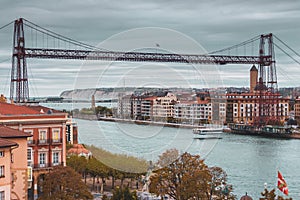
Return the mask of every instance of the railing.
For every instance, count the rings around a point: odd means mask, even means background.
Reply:
[[[65,163],[62,162],[58,162],[60,163],[51,163],[37,164],[29,165],[35,169],[48,168],[62,165]]]
[[[53,144],[51,145],[56,144],[62,144],[62,138],[58,138],[60,139],[48,139],[32,140],[28,141],[28,145],[32,145],[36,144],[41,145],[46,145]]]
[[[51,144],[61,144],[62,142],[62,138],[58,138],[60,139],[51,139]]]
[[[46,139],[39,139],[38,141],[38,145],[46,145],[50,143],[50,140]]]
[[[35,144],[35,140],[27,140],[27,144],[30,145],[34,145]]]

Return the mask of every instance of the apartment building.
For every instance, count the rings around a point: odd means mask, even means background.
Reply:
[[[44,174],[49,172],[53,166],[62,165],[66,165],[66,125],[69,120],[66,113],[59,112],[45,107],[32,105],[33,106],[24,106],[5,103],[0,103],[0,120],[1,124],[16,130],[32,135],[27,138],[27,148],[23,152],[22,158],[27,158],[26,165],[32,169],[32,178],[29,178],[28,187],[29,199],[36,199],[40,191],[39,182],[42,181]]]
[[[27,193],[28,181],[30,181],[30,177],[31,169],[27,165],[27,158],[26,154],[27,150],[27,138],[32,135],[1,125],[0,128],[0,199],[13,199],[20,200],[27,199]]]
[[[118,105],[117,114],[119,118],[126,119],[131,119],[132,117],[132,100],[131,95],[124,95],[121,93],[120,92],[118,99]]]
[[[276,103],[272,104],[269,101],[273,100],[275,94],[270,94],[273,96],[264,95],[264,102],[259,102],[260,97],[258,93],[244,93],[240,94],[236,93],[230,93],[226,95],[227,97],[227,109],[226,107],[227,115],[226,113],[227,120],[226,118],[227,123],[240,123],[253,124],[259,115],[259,106],[264,107],[264,112],[263,110],[265,116],[270,116],[273,112],[273,115],[278,117],[281,123],[282,123],[288,118],[289,114],[289,98],[282,98],[278,93],[276,99]]]
[[[300,123],[300,99],[298,96],[295,100],[294,109],[294,116],[298,123],[299,125]]]
[[[177,97],[172,93],[168,92],[163,96],[159,96],[153,100],[153,117],[155,121],[166,121],[169,119],[167,118],[173,117],[174,113],[174,106],[177,102]]]

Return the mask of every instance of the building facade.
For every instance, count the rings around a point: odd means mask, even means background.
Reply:
[[[174,106],[177,102],[177,100],[176,96],[172,93],[168,92],[165,96],[155,98],[153,101],[153,117],[155,121],[168,121],[168,118],[172,118],[174,115]]]
[[[1,199],[9,199],[20,200],[27,199],[27,195],[28,183],[30,181],[29,176],[30,170],[27,165],[27,158],[26,154],[27,150],[27,138],[32,135],[1,125],[0,128],[0,195]]]
[[[6,140],[0,138],[0,199],[11,199],[11,167],[12,149],[19,147],[18,146],[18,144],[14,142],[7,140]]]
[[[4,103],[0,103],[0,123],[6,126],[26,133],[33,136],[27,138],[27,147],[23,152],[27,152],[26,156],[21,156],[27,158],[26,163],[29,169],[32,169],[32,178],[29,178],[28,185],[29,199],[36,199],[41,191],[39,187],[40,183],[43,179],[43,175],[51,170],[53,166],[61,165],[66,166],[66,125],[69,120],[66,113],[64,113],[40,106],[23,106]]]

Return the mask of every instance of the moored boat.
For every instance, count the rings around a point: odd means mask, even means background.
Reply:
[[[267,137],[276,138],[283,138],[288,139],[293,138],[292,128],[291,127],[281,126],[277,126],[267,125],[260,127],[255,126],[251,125],[243,124],[229,124],[228,127],[230,128],[231,132],[232,133],[244,135],[250,135]]]

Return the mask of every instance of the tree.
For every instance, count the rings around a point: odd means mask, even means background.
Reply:
[[[269,191],[265,188],[263,192],[261,193],[262,197],[258,199],[260,200],[292,200],[292,198],[285,198],[281,196],[278,196],[277,199],[276,198],[275,189],[273,189],[270,191]]]
[[[227,175],[225,171],[222,168],[218,167],[211,167],[209,169],[212,176],[211,183],[211,190],[210,194],[214,197],[215,200],[221,200],[226,199],[230,200],[231,199],[235,199],[236,197],[231,193],[233,189],[231,185],[226,184],[227,182]]]
[[[70,167],[69,167],[58,166],[53,168],[53,170],[49,173],[45,175],[45,179],[43,182],[42,186],[43,190],[43,194],[37,199],[42,200],[51,200],[55,199],[64,200],[72,200],[77,199],[84,200],[88,200],[93,198],[87,187],[81,180],[81,176],[77,173]]]
[[[137,198],[137,196],[135,192],[130,192],[129,188],[127,187],[123,188],[116,188],[113,192],[112,200],[136,200]]]
[[[164,167],[170,164],[176,160],[177,158],[178,160],[179,154],[178,150],[174,148],[175,149],[170,149],[165,151],[162,155],[160,155],[158,160],[156,164],[158,168],[159,167],[160,169],[160,167]]]
[[[86,183],[86,178],[87,164],[87,160],[86,158],[82,156],[73,155],[68,158],[67,159],[67,166],[69,166],[75,170],[75,171],[79,173],[84,177]]]
[[[90,176],[93,177],[93,190],[95,186],[95,181],[96,177],[101,177],[102,181],[102,185],[104,182],[104,180],[107,176],[108,178],[108,170],[106,166],[95,158],[93,157],[89,159],[87,163],[87,170]]]
[[[188,153],[184,153],[177,159],[172,163],[162,168],[157,170],[150,178],[150,191],[158,195],[163,196],[168,195],[172,198],[176,200],[201,199],[210,199],[210,182],[212,177],[208,168],[204,163],[204,159],[200,159],[200,155],[192,155]]]

